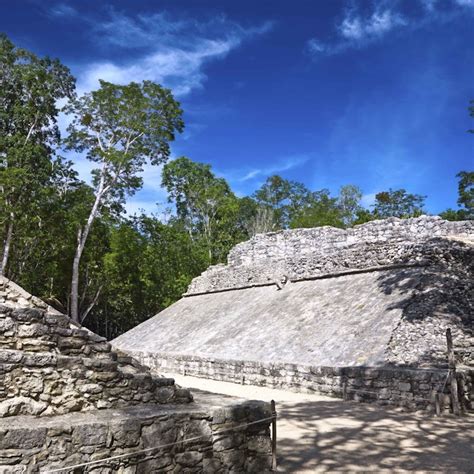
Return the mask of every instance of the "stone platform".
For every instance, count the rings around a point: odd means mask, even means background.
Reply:
[[[48,472],[55,469],[65,472],[76,472],[71,466],[82,465],[77,472],[126,473],[187,472],[225,473],[230,472],[268,472],[271,466],[270,425],[270,404],[261,402],[241,402],[216,399],[216,404],[195,404],[190,391],[175,384],[174,379],[153,373],[133,358],[114,348],[103,338],[73,323],[70,319],[29,294],[9,280],[0,277],[0,473]],[[119,456],[109,462],[104,459]]]
[[[269,405],[262,402],[245,402],[232,404],[228,398],[222,397],[222,406],[196,405],[148,405],[112,410],[103,410],[92,412],[79,412],[49,417],[18,416],[0,421],[0,473],[31,472],[47,472],[51,470],[91,462],[88,466],[83,467],[80,472],[116,473],[193,472],[219,473],[224,472],[268,472],[271,461],[271,451],[268,421],[238,428],[247,423],[270,417]],[[166,447],[134,455],[133,453],[166,444]],[[111,461],[99,461],[108,457],[128,455]],[[192,437],[192,442],[182,442]],[[73,472],[69,469],[62,472]]]

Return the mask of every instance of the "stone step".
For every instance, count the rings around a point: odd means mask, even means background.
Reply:
[[[23,308],[16,308],[5,305],[0,305],[0,349],[16,349],[31,352],[40,352],[56,350],[65,355],[83,355],[87,356],[93,353],[101,353],[105,354],[111,352],[111,346],[106,339],[95,334],[90,331],[75,324],[66,315],[51,313],[43,309]]]

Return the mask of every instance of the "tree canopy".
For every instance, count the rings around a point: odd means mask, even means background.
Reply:
[[[182,109],[169,90],[150,81],[122,85],[101,81],[98,89],[76,98],[73,78],[68,69],[57,60],[42,58],[17,47],[5,36],[0,36],[0,239],[1,271],[27,289],[97,332],[111,338],[129,329],[177,300],[192,280],[210,265],[225,262],[229,251],[234,245],[259,233],[291,228],[329,225],[342,228],[385,217],[412,217],[424,212],[425,197],[402,189],[379,190],[373,205],[365,206],[362,190],[353,184],[342,186],[338,191],[308,188],[305,184],[277,175],[270,176],[250,195],[242,196],[233,191],[229,183],[209,166],[186,157],[171,159],[170,144],[183,129]],[[171,210],[167,216],[125,213],[127,198],[141,188],[143,170],[152,165],[163,165],[161,186],[166,193]],[[448,209],[440,214],[450,220],[474,219],[474,171],[463,170],[458,173],[458,209]],[[63,147],[84,153],[94,165],[92,185],[80,180],[74,163],[63,158]],[[60,137],[57,124],[60,101],[72,120],[65,137]],[[474,118],[474,101],[468,111]]]

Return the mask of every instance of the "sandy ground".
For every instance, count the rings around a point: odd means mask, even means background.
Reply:
[[[474,473],[474,415],[457,418],[448,415],[438,418],[424,413],[407,413],[393,409],[383,409],[374,405],[347,402],[313,394],[303,394],[246,385],[242,385],[171,374],[178,384],[194,389],[196,401],[208,401],[217,393],[246,399],[275,400],[278,414],[278,471],[292,473],[358,471],[371,472],[463,472]]]

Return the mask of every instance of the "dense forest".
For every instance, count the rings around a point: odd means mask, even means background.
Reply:
[[[77,97],[74,80],[68,68],[58,61],[39,57],[14,45],[5,35],[0,37],[0,272],[59,309],[70,314],[73,319],[110,338],[122,333],[177,300],[193,278],[212,264],[224,262],[230,247],[258,233],[290,228],[330,225],[345,228],[375,219],[393,216],[406,218],[423,214],[426,196],[408,193],[405,189],[389,189],[376,195],[374,204],[368,208],[361,206],[362,192],[354,183],[342,186],[336,196],[326,189],[310,190],[305,185],[276,175],[268,177],[263,185],[250,196],[237,197],[224,178],[215,175],[210,166],[184,157],[170,160],[170,144],[184,128],[181,107],[168,89],[148,81],[119,86],[101,80],[98,90]],[[146,163],[163,166],[162,181],[155,183],[167,191],[169,211],[158,215],[126,215],[126,199],[140,189],[142,182],[140,175]],[[458,175],[458,209],[448,209],[440,215],[451,220],[474,219],[474,171],[460,171]],[[95,164],[91,186],[79,178],[74,164],[63,156],[69,149],[83,154]],[[69,126],[65,135],[61,137],[57,122],[59,114],[67,114]],[[474,118],[474,101],[468,111]]]

